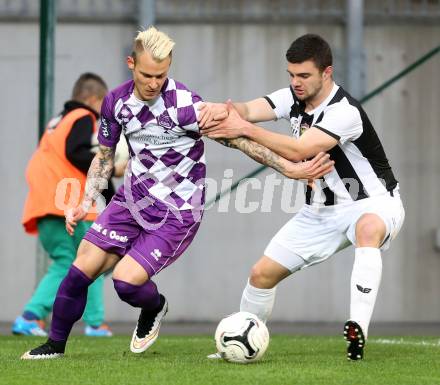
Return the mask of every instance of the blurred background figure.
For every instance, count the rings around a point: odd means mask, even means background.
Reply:
[[[106,84],[100,76],[92,73],[84,73],[78,78],[73,88],[71,100],[67,101],[62,112],[50,121],[36,151],[27,165],[26,176],[29,189],[25,204],[22,222],[26,232],[30,234],[37,234],[42,246],[49,256],[51,263],[45,275],[41,280],[29,301],[25,305],[21,316],[17,317],[12,326],[12,333],[18,335],[34,335],[43,336],[47,335],[43,321],[52,309],[57,290],[75,257],[77,248],[82,238],[97,215],[91,212],[77,227],[75,234],[71,237],[65,230],[64,214],[65,202],[80,198],[84,190],[87,172],[94,155],[94,143],[102,101],[108,89]],[[89,336],[111,336],[112,332],[104,322],[103,283],[103,275],[89,289],[86,307],[83,318],[86,325],[85,334]],[[103,197],[107,204],[115,192],[114,187],[111,182],[103,192]],[[118,163],[115,167],[115,176],[123,176],[126,160]]]

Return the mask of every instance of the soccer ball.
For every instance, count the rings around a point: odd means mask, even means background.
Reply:
[[[215,334],[216,347],[223,359],[230,362],[246,364],[260,360],[264,354],[269,344],[269,333],[265,324],[254,314],[247,312],[236,312],[222,319],[217,327]]]

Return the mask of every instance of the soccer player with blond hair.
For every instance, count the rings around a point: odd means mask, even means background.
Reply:
[[[125,134],[131,157],[123,184],[84,237],[78,250],[77,257],[60,287],[55,301],[49,338],[46,343],[23,354],[22,359],[48,359],[62,356],[73,324],[79,320],[84,310],[88,288],[95,279],[112,268],[114,287],[119,297],[132,306],[142,309],[129,347],[134,354],[144,352],[156,341],[161,323],[168,309],[168,302],[152,280],[154,276],[177,260],[196,235],[203,212],[205,189],[205,165],[204,146],[197,120],[202,101],[200,97],[181,83],[168,77],[174,43],[165,33],[151,27],[138,34],[134,41],[132,55],[127,58],[127,64],[134,77],[108,93],[104,100],[101,113],[102,118],[98,138],[100,146],[88,172],[86,192],[80,205],[66,214],[66,228],[72,235],[75,227],[85,216],[99,196],[103,185],[111,177],[114,163],[115,148],[121,134]],[[319,154],[311,161],[300,164],[290,162],[252,141],[243,140],[236,145],[252,158],[277,170],[290,178],[305,179],[317,178],[331,170],[332,164],[324,154]]]

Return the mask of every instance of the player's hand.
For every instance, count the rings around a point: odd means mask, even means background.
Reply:
[[[87,213],[81,205],[80,205],[75,208],[67,210],[66,215],[65,213],[66,221],[66,229],[68,233],[72,236],[74,233],[75,228],[78,222],[85,218],[87,214]]]
[[[226,104],[228,114],[226,119],[219,122],[213,127],[209,128],[202,128],[201,133],[206,136],[212,139],[234,139],[243,136],[244,132],[244,127],[249,124],[247,121],[242,118],[230,100],[228,100]]]
[[[198,121],[199,127],[204,128],[210,128],[215,126],[221,121],[228,117],[228,113],[226,104],[222,103],[210,103],[206,102],[201,104],[198,109],[199,111]]]
[[[330,160],[330,155],[323,152],[320,152],[312,159],[308,161],[296,163],[292,164],[291,170],[289,172],[287,176],[291,178],[296,179],[307,180],[310,187],[314,188],[314,180],[318,179],[332,171],[334,167],[334,161]]]

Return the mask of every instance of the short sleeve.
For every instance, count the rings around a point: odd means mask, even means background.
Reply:
[[[282,118],[286,119],[290,119],[290,112],[291,108],[294,103],[293,95],[290,88],[283,88],[265,96],[264,98],[266,99],[274,111],[278,120]]]
[[[336,139],[343,145],[346,141],[354,141],[363,133],[362,121],[359,110],[355,106],[351,105],[347,102],[339,102],[327,107],[321,120],[314,125],[316,128],[320,129]]]
[[[119,140],[122,128],[120,124],[116,120],[114,114],[114,99],[112,93],[108,93],[105,97],[101,109],[101,115],[99,131],[98,136],[98,142],[105,146],[115,148]]]
[[[183,129],[189,131],[199,132],[199,128],[197,119],[199,112],[198,108],[203,101],[199,95],[192,91],[185,89],[176,89],[176,102],[177,118],[179,126]]]

